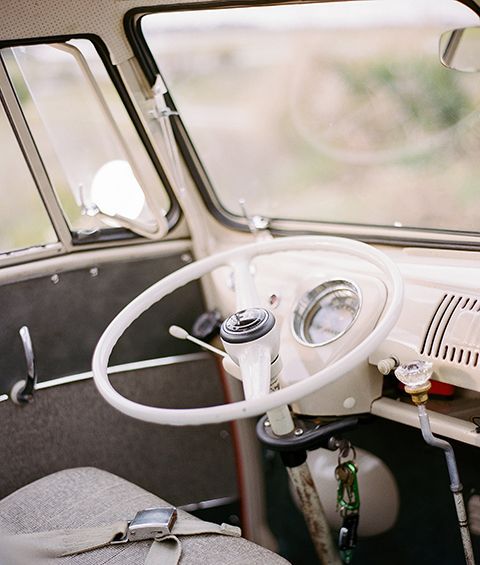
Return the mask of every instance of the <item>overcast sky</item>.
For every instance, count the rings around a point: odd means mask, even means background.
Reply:
[[[354,1],[335,3],[323,3],[312,5],[234,9],[169,13],[162,13],[144,18],[143,26],[146,31],[173,28],[202,28],[230,23],[234,21],[236,25],[269,27],[274,28],[311,26],[317,28],[370,26],[419,25],[429,24],[449,28],[480,24],[479,19],[469,8],[454,0],[355,0]]]

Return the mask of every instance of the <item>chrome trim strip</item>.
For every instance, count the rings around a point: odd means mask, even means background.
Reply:
[[[127,372],[135,371],[150,368],[172,365],[180,363],[191,362],[212,358],[207,352],[198,352],[196,353],[186,354],[152,359],[122,364],[114,366],[108,368],[108,374],[111,375]],[[85,380],[92,379],[93,375],[92,371],[66,376],[38,383],[35,387],[35,390],[42,390],[61,385],[68,384]],[[0,402],[10,399],[8,394],[0,395]]]
[[[196,503],[192,503],[184,505],[179,506],[178,508],[185,511],[190,512],[205,509],[213,508],[235,503],[239,501],[239,498],[236,496],[228,496],[230,497],[225,497],[203,501]]]

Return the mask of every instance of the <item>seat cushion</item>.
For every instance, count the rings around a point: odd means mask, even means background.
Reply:
[[[54,530],[108,525],[118,520],[133,518],[138,510],[168,504],[160,498],[121,478],[107,472],[92,468],[77,468],[59,472],[40,479],[22,488],[0,501],[0,533],[18,534]],[[234,538],[213,534],[204,534],[196,536],[181,536],[182,552],[181,565],[199,565],[287,565],[287,561],[271,552],[242,538]],[[106,547],[74,556],[51,560],[51,565],[102,565],[143,565],[152,542],[144,541]],[[192,516],[179,509],[179,517]],[[2,559],[0,538],[0,563],[5,563]],[[22,560],[22,565],[31,565],[26,563]]]

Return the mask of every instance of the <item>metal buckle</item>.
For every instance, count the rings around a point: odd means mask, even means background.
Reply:
[[[125,535],[120,539],[116,539],[111,542],[112,544],[125,543],[129,541],[138,541],[152,539],[159,537],[163,537],[172,533],[172,530],[177,518],[177,511],[175,507],[162,507],[146,509],[138,512],[132,520],[128,522],[128,527]]]

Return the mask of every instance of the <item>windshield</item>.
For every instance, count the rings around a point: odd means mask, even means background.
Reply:
[[[480,204],[480,77],[476,74],[466,74],[444,68],[438,60],[439,35],[449,28],[478,24],[478,19],[469,9],[456,1],[348,2],[151,14],[141,20],[144,35],[203,163],[220,204],[231,213],[241,215],[240,199],[244,199],[249,214],[313,221],[469,231],[479,232]]]

